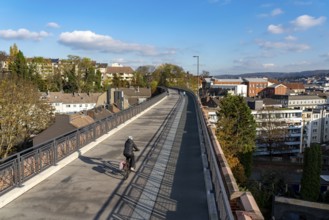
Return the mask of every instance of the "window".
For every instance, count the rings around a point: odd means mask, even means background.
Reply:
[[[66,105],[67,108],[70,108],[70,105]]]

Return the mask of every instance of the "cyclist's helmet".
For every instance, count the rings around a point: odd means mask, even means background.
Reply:
[[[134,137],[130,136],[127,138],[133,140],[133,138]]]

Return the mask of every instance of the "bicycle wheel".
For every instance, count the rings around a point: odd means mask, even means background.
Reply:
[[[126,161],[126,163],[124,164],[123,173],[123,177],[125,181],[129,176],[130,170],[129,166],[130,168],[129,164],[130,163]]]

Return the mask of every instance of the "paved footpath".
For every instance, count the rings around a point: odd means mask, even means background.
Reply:
[[[85,153],[80,153],[79,157],[10,203],[0,209],[0,219],[48,219],[60,220],[87,219],[194,219],[200,220],[208,219],[208,210],[197,124],[194,106],[191,98],[171,92],[169,96],[155,106],[102,140],[94,147]],[[141,151],[135,153],[137,168],[135,173],[131,173],[128,179],[124,181],[119,169],[119,162],[125,158],[122,154],[124,141],[131,134]]]

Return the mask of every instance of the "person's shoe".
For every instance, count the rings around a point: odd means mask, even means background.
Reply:
[[[135,170],[132,166],[130,169],[131,171],[135,171]]]

